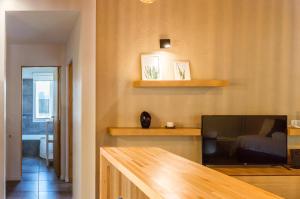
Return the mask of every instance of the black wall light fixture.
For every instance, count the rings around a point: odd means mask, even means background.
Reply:
[[[160,39],[160,48],[162,49],[171,48],[171,40],[169,39]]]

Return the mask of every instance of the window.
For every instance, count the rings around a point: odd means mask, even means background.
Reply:
[[[35,108],[36,113],[35,114],[37,119],[49,118],[51,117],[50,106],[51,88],[51,82],[49,81],[36,81],[35,84],[36,84],[35,95],[36,99],[34,100],[36,101]]]
[[[54,74],[52,73],[34,73],[33,76],[33,105],[34,103],[33,109],[34,107],[33,113],[34,111],[33,117],[33,121],[37,122],[43,120],[51,118],[53,115],[53,97],[54,83],[53,78],[54,80]]]

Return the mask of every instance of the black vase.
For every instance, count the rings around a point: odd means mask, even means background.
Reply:
[[[151,123],[151,115],[147,112],[143,111],[145,112],[142,112],[140,116],[140,120],[142,128],[149,128]]]

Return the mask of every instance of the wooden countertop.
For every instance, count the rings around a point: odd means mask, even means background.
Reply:
[[[204,166],[188,160],[158,148],[101,148],[101,155],[133,183],[151,199],[197,199],[201,198],[216,199],[220,198],[224,199],[241,198],[247,198],[251,199],[256,198],[262,199],[273,198],[282,198],[278,196],[239,180],[216,171]]]

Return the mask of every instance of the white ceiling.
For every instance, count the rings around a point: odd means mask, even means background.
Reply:
[[[76,22],[80,12],[72,11],[13,11],[6,13],[6,27],[7,39],[8,43],[22,44],[26,43],[50,43],[61,44],[66,43],[71,32]]]

